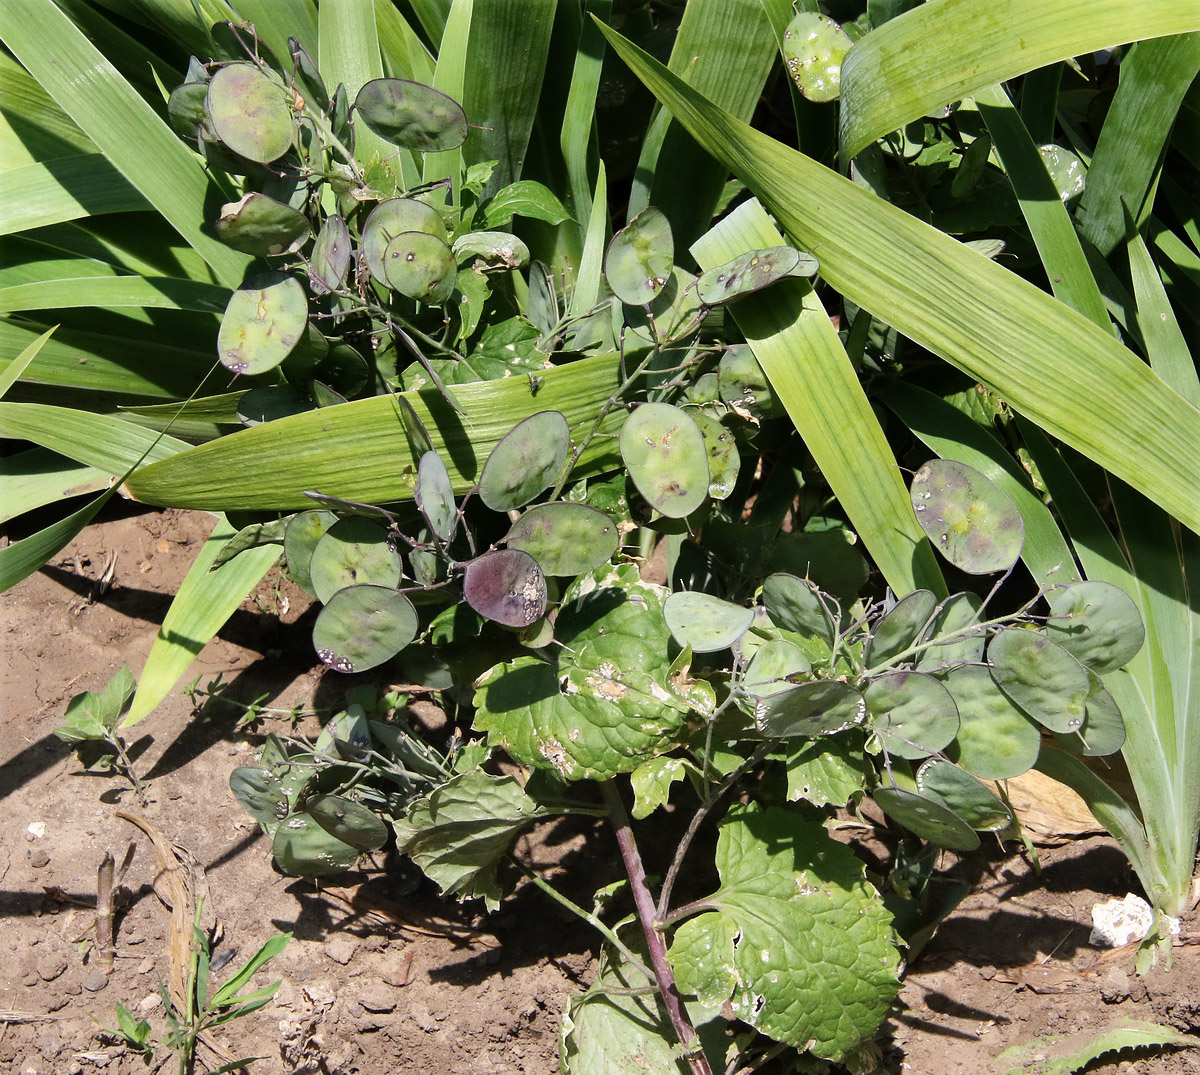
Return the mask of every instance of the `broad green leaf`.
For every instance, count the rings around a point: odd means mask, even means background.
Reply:
[[[1071,1075],[1085,1070],[1096,1060],[1110,1053],[1131,1050],[1156,1051],[1166,1047],[1197,1047],[1200,1043],[1193,1035],[1181,1033],[1171,1027],[1143,1020],[1119,1019],[1104,1027],[1087,1029],[1068,1034],[1047,1035],[1007,1049],[996,1058],[992,1068],[1002,1075],[1026,1075],[1035,1071],[1040,1075]],[[1139,1055],[1152,1055],[1149,1051]]]
[[[844,738],[836,737],[801,744],[784,758],[787,775],[787,800],[792,802],[802,800],[818,807],[831,806],[842,808],[848,805],[852,797],[864,790],[864,757],[861,749]]]
[[[482,897],[490,908],[496,907],[505,890],[496,877],[497,866],[520,831],[550,812],[525,793],[521,785],[512,776],[493,776],[478,768],[455,777],[411,805],[405,815],[394,822],[398,851],[409,856],[444,893],[461,899]]]
[[[89,275],[85,277],[51,279],[15,286],[0,287],[0,313],[28,310],[43,310],[79,307],[129,307],[186,310],[208,313],[220,313],[229,300],[230,292],[226,288],[184,279],[161,277]]]
[[[149,209],[145,198],[130,184],[103,154],[89,153],[26,165],[20,168],[0,172],[0,234],[9,234],[95,215]]]
[[[199,158],[186,147],[110,63],[51,0],[9,0],[0,7],[0,38],[53,98],[95,143],[117,170],[151,203],[208,262],[220,282],[232,287],[238,283],[250,259],[225,246],[207,232],[208,217],[204,209],[211,183]]]
[[[26,71],[9,56],[0,55],[0,145],[0,170],[5,171],[78,153],[95,152],[95,146]]]
[[[798,247],[820,250],[822,278],[851,300],[1001,394],[1018,411],[1133,485],[1193,529],[1200,530],[1200,416],[1200,411],[1162,383],[1151,370],[1103,330],[1011,272],[797,152],[748,127],[717,108],[619,36],[606,30],[609,42],[711,152],[728,165],[772,210]],[[887,23],[883,30],[939,5],[934,3]],[[1140,17],[1132,22],[1145,32],[1146,22]],[[1092,23],[1091,8],[1081,23]]]
[[[734,318],[854,527],[896,594],[923,586],[942,596],[946,591],[933,551],[919,526],[891,449],[825,309],[809,284],[799,280],[784,280],[763,295],[748,295],[731,308]],[[758,202],[746,202],[698,240],[691,249],[701,267],[709,270],[750,249],[779,245],[781,238]]]
[[[41,448],[33,448],[0,458],[0,525],[28,511],[72,497],[103,490],[111,483],[111,474],[98,468],[74,464],[60,454]]]
[[[223,546],[237,531],[223,517],[218,517],[216,525],[180,586],[165,616],[139,678],[138,689],[122,727],[128,727],[149,715],[164,699],[195,658],[279,558],[278,546],[269,545],[248,550],[233,560],[214,570],[209,569]]]
[[[832,1060],[841,1059],[879,1024],[898,988],[899,953],[894,949],[890,916],[850,850],[832,840],[820,824],[794,812],[776,808],[762,810],[734,808],[720,824],[716,857],[722,887],[703,902],[714,909],[684,923],[676,933],[668,955],[682,993],[698,993],[705,1003],[728,999],[736,1015],[772,1038]]]
[[[526,766],[553,770],[567,780],[604,779],[635,769],[641,762],[673,748],[687,708],[672,691],[669,681],[669,634],[662,612],[665,590],[641,582],[631,564],[586,575],[567,592],[555,626],[556,647],[552,661],[527,656],[489,670],[478,682],[476,726]]]
[[[34,572],[69,544],[91,521],[115,491],[114,487],[108,490],[87,505],[66,518],[59,521],[30,536],[11,543],[0,550],[0,594],[6,591]]]
[[[2,402],[0,406],[0,437],[28,440],[82,463],[118,474],[132,466],[145,456],[149,461],[162,460],[189,447],[185,443],[169,436],[163,436],[110,416],[39,404]]]
[[[841,156],[847,161],[878,138],[975,91],[1051,63],[1144,38],[1183,33],[1200,27],[1200,19],[1193,0],[932,0],[892,19],[857,42],[845,59],[841,74]],[[951,42],[954,50],[954,63],[944,62]]]
[[[631,812],[633,818],[641,820],[669,801],[671,786],[686,776],[687,764],[683,758],[659,757],[645,762],[629,775],[634,796],[634,805]]]
[[[67,706],[64,716],[65,724],[55,730],[54,734],[67,742],[102,738],[113,729],[124,707],[134,693],[136,684],[128,668],[121,667],[99,691],[87,691],[73,697]]]
[[[0,374],[0,400],[4,397],[12,386],[24,373],[37,356],[56,329],[52,327],[27,346],[22,351]]]
[[[134,498],[147,503],[215,509],[301,508],[311,506],[305,490],[365,502],[382,503],[412,499],[417,467],[397,404],[389,397],[373,397],[301,414],[247,429],[182,453],[176,461],[141,469],[128,488]],[[456,415],[435,391],[405,393],[445,462],[457,493],[472,487],[491,448],[520,420],[545,409],[562,411],[571,427],[591,426],[598,410],[617,389],[617,356],[596,356],[545,372],[535,398],[525,377],[456,385],[454,392],[466,415]],[[624,416],[616,411],[609,415],[579,462],[576,473],[583,474],[614,466],[618,455],[612,438]]]

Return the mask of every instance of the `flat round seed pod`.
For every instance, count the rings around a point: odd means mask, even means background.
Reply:
[[[1051,640],[1044,632],[1005,627],[993,636],[988,648],[991,675],[1006,695],[1028,715],[1053,732],[1068,733],[1079,730],[1083,724],[1090,685],[1088,670],[1063,647]]]
[[[1063,748],[1085,756],[1105,756],[1113,754],[1121,749],[1125,742],[1126,730],[1121,712],[1115,700],[1097,673],[1088,668],[1089,687],[1083,724],[1076,732],[1065,734],[1055,733],[1055,737]]]
[[[371,519],[355,516],[339,520],[317,541],[310,564],[310,573],[313,587],[319,600],[327,604],[334,594],[345,587],[361,584],[374,584],[385,587],[395,587],[400,581],[402,568],[400,556],[389,543],[386,530]]]
[[[650,303],[666,285],[672,274],[674,245],[670,225],[665,215],[650,206],[637,215],[627,226],[616,233],[610,242],[605,259],[605,275],[610,288],[623,303],[640,306]]]
[[[864,691],[868,714],[868,723],[889,754],[908,759],[922,758],[941,750],[954,740],[959,730],[959,716],[953,698],[943,685],[933,677],[919,672],[898,671],[875,677]]]
[[[348,228],[343,217],[338,214],[327,218],[318,235],[309,258],[308,273],[314,294],[321,295],[339,290],[345,284],[350,264],[352,247]]]
[[[390,241],[398,235],[408,232],[423,232],[445,241],[447,237],[445,225],[441,217],[433,207],[423,202],[408,198],[394,198],[379,203],[368,216],[363,228],[360,250],[372,277],[380,283],[388,285],[385,263],[385,252]]]
[[[922,466],[913,478],[910,494],[919,524],[939,552],[956,567],[971,574],[986,574],[1010,569],[1020,556],[1024,540],[1024,525],[1019,510],[1008,495],[979,471],[953,460],[935,459]]]
[[[379,78],[365,83],[355,99],[354,110],[371,131],[387,141],[404,148],[421,152],[445,152],[461,146],[468,135],[468,124],[464,111],[456,101],[432,87],[413,81],[395,78]]]
[[[778,572],[770,575],[763,581],[762,600],[773,622],[783,629],[819,639],[827,645],[833,645],[834,625],[824,602],[819,598],[816,587],[809,581],[788,573]]]
[[[876,625],[864,651],[864,664],[870,668],[890,662],[897,655],[905,652],[913,645],[929,623],[937,606],[936,597],[931,591],[920,589],[908,594],[889,610]]]
[[[418,466],[418,475],[414,498],[417,506],[434,534],[444,543],[450,540],[457,526],[458,512],[452,484],[445,464],[435,451],[427,451],[421,456]]]
[[[944,675],[943,682],[954,699],[959,715],[960,724],[956,738],[946,749],[947,755],[969,772],[980,778],[997,780],[1014,778],[1029,770],[1037,760],[1041,742],[1041,733],[1037,725],[1000,690],[985,667],[977,665],[958,665]]]
[[[741,685],[742,690],[753,698],[763,698],[789,690],[796,685],[787,678],[809,672],[811,668],[810,661],[799,647],[786,640],[776,639],[768,641],[756,648],[747,666]]]
[[[1050,611],[1045,630],[1047,635],[1093,671],[1104,675],[1123,667],[1140,651],[1145,639],[1145,627],[1136,605],[1124,590],[1103,581],[1082,581],[1051,590],[1047,595]]]
[[[921,794],[939,800],[952,810],[976,831],[997,831],[1007,828],[1013,821],[1012,812],[996,795],[976,778],[948,761],[937,759],[930,759],[917,770],[916,779],[918,790]]]
[[[227,245],[242,252],[256,256],[277,255],[294,251],[310,234],[309,224],[304,215],[290,206],[258,192],[250,192],[238,201],[224,205],[216,225],[217,236]]]
[[[338,873],[352,868],[358,859],[360,851],[322,829],[315,819],[304,813],[295,813],[279,824],[272,843],[272,854],[280,869],[286,874],[296,876],[319,876]]]
[[[420,232],[405,232],[388,242],[384,255],[384,271],[388,285],[403,295],[429,305],[441,305],[450,297],[456,280],[457,270],[452,252],[445,242],[435,236]]]
[[[506,549],[486,553],[469,563],[464,574],[463,592],[467,603],[484,617],[506,626],[524,628],[538,620],[545,611],[547,599],[546,580],[536,561],[526,553],[516,549]]]
[[[176,87],[169,96],[167,110],[168,121],[172,129],[181,137],[192,140],[214,140],[216,136],[209,123],[205,106],[208,90],[208,81],[201,82],[186,82]]]
[[[850,684],[834,680],[819,680],[795,686],[788,690],[761,697],[756,701],[754,715],[759,731],[766,737],[812,737],[839,732],[862,722],[866,712],[866,707],[862,694]]]
[[[214,73],[208,85],[206,108],[214,132],[227,147],[249,160],[265,164],[276,160],[292,147],[295,130],[295,119],[284,88],[250,63],[233,63],[220,68]]]
[[[382,664],[412,642],[419,626],[417,614],[410,600],[394,587],[372,584],[346,586],[333,593],[319,613],[313,629],[313,641],[318,657],[330,668],[343,673],[362,672]]]
[[[708,495],[714,499],[723,500],[732,493],[740,470],[740,459],[736,440],[732,431],[703,411],[691,410],[690,415],[700,431],[708,454],[709,480]]]
[[[455,237],[452,248],[456,260],[460,262],[471,257],[480,258],[492,266],[510,269],[522,268],[529,263],[530,254],[527,245],[515,235],[501,231],[479,231]]]
[[[889,817],[915,834],[940,847],[960,851],[972,851],[980,846],[980,838],[968,823],[943,803],[934,798],[896,787],[877,789],[872,796],[877,804]]]
[[[284,547],[287,569],[292,578],[309,597],[316,598],[316,592],[312,584],[310,568],[314,549],[318,541],[338,520],[337,514],[327,510],[313,510],[299,513],[290,520],[285,532]]]
[[[529,509],[514,523],[505,540],[507,546],[525,551],[536,560],[546,576],[575,576],[594,569],[609,560],[617,550],[620,535],[617,526],[609,516],[598,510],[583,504],[561,502],[541,505]]]
[[[781,49],[789,74],[801,92],[807,99],[817,102],[827,102],[837,99],[840,93],[840,72],[842,63],[853,42],[837,22],[827,16],[813,12],[801,12],[792,19],[784,33]]]
[[[708,455],[702,434],[696,424],[685,412],[666,403],[645,403],[636,408],[625,422],[620,435],[620,449],[623,460],[638,491],[653,508],[668,518],[683,518],[701,506],[708,495],[709,478]]]
[[[782,404],[767,379],[750,347],[744,343],[727,348],[717,368],[718,389],[721,400],[737,413],[745,417],[758,420],[780,416],[785,412]]]
[[[368,807],[343,796],[331,794],[313,796],[305,801],[304,812],[313,818],[327,833],[362,852],[378,850],[386,843],[390,832],[389,827]]]
[[[485,505],[496,511],[505,511],[522,507],[553,484],[558,478],[566,461],[570,446],[570,430],[566,419],[560,412],[548,410],[539,412],[519,422],[491,450],[480,475],[479,494]]]
[[[218,356],[222,365],[236,374],[257,375],[273,369],[284,361],[304,336],[308,327],[308,305],[304,291],[298,280],[282,273],[267,273],[250,279],[232,295],[223,316],[218,335]]]
[[[664,607],[664,617],[673,637],[682,645],[690,646],[695,653],[716,652],[730,647],[749,630],[754,618],[754,610],[737,605],[698,591],[676,591],[667,596]]]
[[[791,274],[800,263],[800,252],[789,246],[779,246],[749,252],[705,272],[698,278],[696,287],[699,300],[707,306],[718,305],[757,291]]]
[[[955,641],[938,642],[937,639],[947,639],[976,621],[981,599],[973,593],[963,592],[948,596],[938,608],[933,622],[922,638],[922,642],[932,642],[922,652],[916,666],[921,671],[939,671],[957,662],[977,662],[982,660],[985,646],[985,634],[981,631],[975,631]]]

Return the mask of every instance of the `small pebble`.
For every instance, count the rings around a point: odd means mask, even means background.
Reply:
[[[93,969],[86,972],[82,977],[81,981],[83,988],[91,992],[98,992],[104,989],[109,983],[109,977],[101,971]]]
[[[357,997],[358,1003],[366,1010],[373,1013],[390,1013],[396,1009],[396,1001],[391,990],[381,982],[364,987]]]
[[[332,936],[324,943],[324,952],[327,957],[342,965],[346,965],[353,956],[360,943],[358,939],[348,935],[339,933]]]
[[[29,859],[30,865],[34,868],[42,868],[48,865],[50,861],[50,857],[44,849],[39,848],[31,852]]]
[[[50,982],[60,976],[67,968],[67,962],[61,958],[51,955],[39,961],[37,965],[37,972],[43,982]]]

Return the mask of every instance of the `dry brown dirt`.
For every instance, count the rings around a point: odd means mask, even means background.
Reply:
[[[279,929],[296,937],[260,980],[284,981],[272,1004],[215,1032],[212,1043],[232,1056],[259,1056],[254,1073],[555,1072],[557,1027],[565,995],[588,981],[595,953],[594,937],[534,889],[521,889],[487,921],[443,902],[409,868],[382,859],[334,885],[375,899],[354,909],[315,885],[276,873],[265,840],[228,791],[229,771],[251,759],[266,730],[288,730],[279,718],[239,731],[234,707],[215,705],[200,718],[179,690],[129,735],[137,767],[147,780],[147,801],[140,804],[117,776],[84,774],[73,752],[52,734],[71,695],[101,686],[124,663],[137,674],[172,595],[212,523],[199,513],[113,510],[43,570],[0,598],[4,661],[0,665],[0,796],[4,803],[0,850],[0,1070],[17,1073],[153,1072],[165,1056],[148,1065],[103,1035],[118,1001],[162,1028],[159,983],[166,977],[170,914],[154,893],[156,862],[150,842],[116,813],[131,810],[194,857],[207,879],[209,911],[224,925],[216,956],[231,953],[234,967]],[[912,967],[883,1036],[887,1072],[986,1074],[1002,1049],[1044,1035],[1098,1028],[1118,1020],[1152,1019],[1193,1034],[1200,1030],[1200,946],[1176,947],[1173,966],[1137,978],[1129,956],[1107,961],[1088,944],[1091,904],[1135,885],[1113,842],[1091,836],[1043,851],[1040,879],[1024,855],[997,847],[953,865],[974,887]],[[271,575],[202,654],[185,680],[222,676],[243,702],[265,694],[274,706],[336,706],[341,686],[319,676],[310,643],[311,613],[291,585]],[[585,899],[581,865],[615,862],[606,834],[557,825],[520,841],[520,853]],[[97,866],[107,850],[120,862],[131,842],[136,850],[124,882],[131,895],[119,915],[113,973],[100,974],[89,941],[95,911]],[[1095,1064],[1090,1071],[1169,1075],[1200,1072],[1200,1052],[1182,1050]],[[498,944],[469,944],[415,932],[401,920],[415,915],[485,926]],[[115,555],[112,583],[102,594],[96,582]]]

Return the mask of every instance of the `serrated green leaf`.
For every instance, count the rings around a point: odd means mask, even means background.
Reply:
[[[686,762],[681,758],[661,757],[649,760],[636,768],[630,775],[634,798],[634,805],[631,812],[634,819],[643,819],[669,801],[671,786],[686,775]]]
[[[898,988],[899,955],[893,944],[890,916],[865,878],[862,865],[847,848],[834,842],[819,824],[789,810],[733,809],[721,823],[716,858],[722,887],[704,903],[718,908],[682,924],[668,954],[682,993],[697,993],[714,1001],[724,992],[737,1016],[771,1037],[829,1059],[840,1059],[877,1028]],[[695,957],[701,949],[711,957],[698,968]],[[715,963],[726,969],[714,975]]]
[[[993,1069],[1007,1075],[1072,1075],[1106,1054],[1131,1049],[1151,1049],[1167,1047],[1197,1047],[1200,1043],[1194,1036],[1183,1034],[1168,1026],[1140,1020],[1119,1020],[1105,1027],[1086,1030],[1064,1035],[1050,1035],[1004,1050],[996,1059]]]
[[[803,800],[819,807],[831,805],[840,808],[847,806],[851,798],[864,789],[864,760],[862,750],[843,738],[833,738],[802,744],[785,757],[784,762],[787,774],[787,801],[792,802]]]

